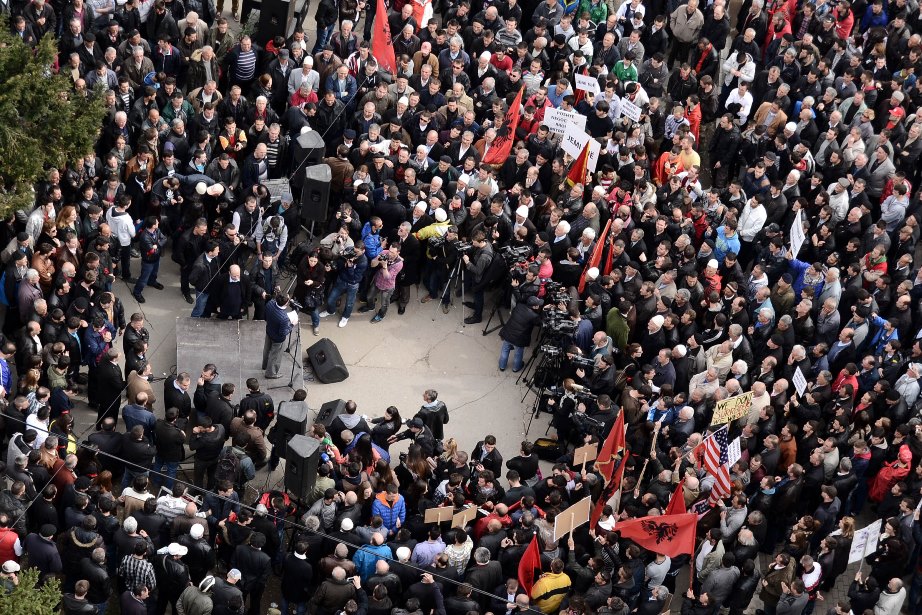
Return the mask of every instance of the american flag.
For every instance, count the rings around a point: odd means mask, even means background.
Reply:
[[[725,425],[709,437],[704,444],[703,464],[706,472],[714,477],[715,481],[707,501],[710,506],[716,505],[718,501],[730,494],[730,481],[728,451],[728,427]]]

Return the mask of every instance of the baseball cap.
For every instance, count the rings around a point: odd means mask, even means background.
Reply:
[[[540,307],[543,305],[543,301],[539,297],[535,296],[531,296],[526,300],[526,304],[530,307]]]
[[[413,418],[406,421],[406,426],[413,428],[421,429],[425,426],[422,420],[417,418]]]

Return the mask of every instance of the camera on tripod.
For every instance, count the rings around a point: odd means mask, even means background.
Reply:
[[[581,367],[585,368],[594,369],[595,366],[595,362],[592,358],[579,356],[575,356],[570,359],[571,364],[575,367]]]
[[[572,320],[567,312],[556,309],[549,309],[544,311],[543,316],[543,323],[547,331],[556,336],[565,336],[574,334],[578,327],[578,323]]]
[[[473,244],[469,242],[465,242],[460,240],[449,240],[446,233],[445,235],[429,238],[429,248],[439,248],[448,245],[462,255],[469,252],[473,249]]]
[[[528,246],[519,246],[515,247],[509,246],[505,246],[500,249],[500,253],[505,261],[507,267],[512,267],[527,263],[531,254],[531,248]]]

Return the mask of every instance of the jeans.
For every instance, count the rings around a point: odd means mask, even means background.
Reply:
[[[142,262],[141,269],[138,279],[135,285],[133,293],[136,295],[140,295],[146,286],[157,283],[157,277],[159,269],[160,260],[158,258],[156,261],[150,262]]]
[[[499,361],[499,367],[502,371],[507,367],[508,359],[511,351],[515,348],[515,352],[513,360],[513,371],[519,372],[524,367],[523,356],[524,358],[525,347],[515,346],[511,343],[503,339]]]
[[[443,266],[436,264],[429,271],[426,277],[425,285],[430,297],[434,299],[438,298],[440,293],[448,279],[448,273]]]
[[[314,48],[311,53],[314,55],[320,52],[324,46],[328,43],[336,27],[336,23],[335,21],[322,29],[318,29],[316,41]]]
[[[912,577],[911,584],[908,596],[908,610],[911,615],[919,615],[922,605],[920,605],[920,600],[922,600],[922,573],[917,570]]]
[[[297,603],[291,602],[291,603],[282,596],[280,605],[282,615],[289,615],[291,606],[296,608],[296,615],[306,615],[307,611],[307,602]]]
[[[94,606],[97,610],[97,614],[100,615],[105,615],[108,606],[108,602],[104,602],[102,603],[91,605]]]
[[[169,462],[163,461],[159,456],[154,459],[153,471],[164,474],[169,478],[165,478],[159,475],[153,475],[153,484],[161,485],[168,489],[172,490],[179,466],[179,462]]]
[[[274,342],[266,335],[264,346],[262,366],[267,378],[274,378],[278,376],[280,370],[282,353],[285,342]]]
[[[310,315],[311,321],[313,327],[319,327],[320,321],[320,307],[316,307],[310,311]]]
[[[197,292],[192,312],[190,317],[197,318],[206,318],[209,314],[206,313],[206,309],[209,298],[208,292]]]
[[[348,285],[344,282],[337,280],[333,287],[327,300],[327,311],[330,313],[336,313],[336,305],[339,297],[345,294],[346,298],[344,308],[342,314],[343,318],[350,318],[358,290],[360,285]]]
[[[368,307],[373,309],[375,305],[377,297],[381,295],[381,306],[378,313],[382,318],[386,315],[394,289],[382,290],[372,283],[369,287],[367,295],[367,301]]]

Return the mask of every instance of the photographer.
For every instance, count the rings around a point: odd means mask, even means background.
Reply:
[[[326,309],[318,315],[323,318],[335,313],[338,299],[345,293],[346,298],[341,320],[338,325],[341,328],[346,326],[351,315],[356,296],[363,277],[368,267],[368,260],[365,254],[365,246],[363,241],[357,241],[352,250],[343,250],[340,257],[335,261],[334,267],[338,274],[335,282],[326,302]]]
[[[438,297],[449,277],[451,272],[458,260],[459,256],[456,246],[459,239],[457,226],[448,226],[444,235],[429,237],[426,253],[427,262],[425,270],[424,283],[428,293],[421,298],[420,302],[424,304]],[[430,225],[419,232],[417,236],[422,242],[425,231],[437,225]],[[448,304],[447,297],[443,297],[443,301],[446,313]]]
[[[517,373],[522,370],[524,366],[523,357],[525,349],[530,344],[534,327],[541,322],[540,311],[543,304],[542,300],[535,295],[527,297],[524,301],[519,300],[510,315],[509,319],[500,331],[502,342],[499,364],[500,371],[505,371],[511,349],[515,349],[512,372]]]
[[[537,264],[531,263],[524,270],[524,274],[518,266],[514,267],[511,273],[511,278],[510,285],[512,289],[512,296],[516,305],[524,303],[531,297],[540,297],[542,289],[542,283],[538,276],[540,270]]]
[[[330,254],[334,259],[339,257],[343,251],[354,247],[354,243],[350,236],[350,227],[345,223],[340,223],[337,230],[329,234],[321,240],[320,245],[321,249],[330,251]]]
[[[476,324],[482,321],[486,277],[493,259],[493,251],[484,232],[475,232],[472,237],[473,251],[469,254],[463,254],[462,259],[468,275],[465,279],[467,290],[473,292],[473,302],[468,306],[474,310],[472,315],[464,319],[465,324]]]
[[[382,252],[370,262],[370,267],[377,270],[374,274],[369,286],[366,305],[361,308],[358,312],[363,313],[371,311],[375,308],[377,296],[381,295],[381,307],[372,319],[371,323],[379,323],[385,318],[391,298],[394,292],[397,278],[405,263],[400,256],[401,245],[396,242],[391,242],[387,249]]]
[[[266,327],[266,334],[262,365],[267,379],[276,379],[280,378],[279,372],[281,364],[281,357],[284,344],[293,327],[293,323],[288,314],[288,307],[289,297],[284,293],[279,293],[265,305]]]

